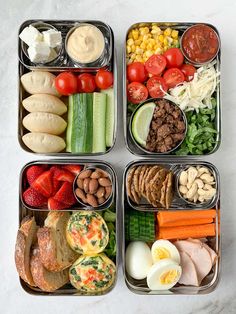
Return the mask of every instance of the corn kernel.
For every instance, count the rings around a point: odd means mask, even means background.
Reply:
[[[168,50],[170,48],[167,46],[165,46],[163,50],[164,50],[164,52]]]
[[[132,30],[133,39],[135,40],[138,39],[139,35],[139,31],[137,30]]]
[[[152,50],[153,46],[152,44],[148,43],[146,47],[148,51],[149,50]]]
[[[143,35],[139,35],[139,36],[138,40],[141,40],[142,42],[143,38]]]
[[[130,56],[131,61],[132,60],[135,60],[136,56],[135,52],[134,54],[133,52]]]
[[[128,35],[128,39],[132,39],[133,37],[131,32],[129,32]]]
[[[135,52],[136,54],[140,54],[140,56],[143,52],[143,50],[138,46],[137,45]]]
[[[163,53],[163,49],[159,47],[159,49],[158,47],[155,51],[155,54],[162,54]]]
[[[130,37],[127,41],[127,45],[132,46],[134,44],[134,40],[131,38]]]
[[[144,62],[146,62],[148,59],[148,57],[146,56],[143,57]]]
[[[169,37],[167,37],[168,43],[170,46],[173,42],[173,38]]]
[[[148,50],[145,52],[145,56],[149,58],[151,56],[155,53],[154,52],[150,50]]]
[[[155,45],[155,40],[152,38],[151,38],[148,40],[150,44]]]
[[[126,50],[128,54],[131,53],[131,48],[132,47],[128,46],[127,45]]]
[[[147,41],[151,36],[151,34],[145,34],[143,37],[143,41]]]
[[[176,30],[172,30],[171,34],[172,38],[177,39],[178,37],[178,31]]]
[[[143,62],[143,59],[141,55],[137,55],[136,57],[136,61],[141,62]]]
[[[141,46],[139,45],[143,42],[139,39],[138,39],[134,41],[135,45]]]
[[[167,46],[168,44],[168,40],[165,36],[163,43],[164,43],[164,46]]]
[[[171,28],[167,28],[166,30],[165,28],[164,35],[166,36],[170,36],[172,31]]]
[[[137,47],[133,44],[131,47],[131,51],[134,52],[135,52],[136,48]]]
[[[150,30],[148,29],[150,28],[146,26],[144,29],[145,33],[148,34]]]
[[[146,45],[143,41],[140,45],[141,50],[142,49],[146,49]]]
[[[158,37],[161,43],[162,42],[164,41],[164,36],[163,35],[159,35],[159,37]]]

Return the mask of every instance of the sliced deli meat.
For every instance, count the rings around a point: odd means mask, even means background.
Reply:
[[[182,268],[182,274],[178,282],[179,284],[195,286],[199,286],[199,282],[197,273],[196,268],[190,256],[185,252],[180,251],[180,257],[181,261],[180,264]]]
[[[203,240],[197,239],[188,239],[188,241],[192,241],[193,242],[198,243],[204,247],[205,248],[206,248],[210,255],[211,256],[212,264],[213,265],[215,264],[217,259],[217,255],[215,251],[211,248],[204,242],[201,241]]]
[[[183,240],[179,241],[173,242],[179,251],[187,253],[191,258],[195,266],[197,272],[199,283],[200,284],[204,278],[208,275],[212,267],[212,260],[210,255],[207,249],[200,244],[199,243],[195,243],[191,241],[187,240]]]

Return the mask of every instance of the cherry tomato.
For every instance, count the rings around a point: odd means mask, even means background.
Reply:
[[[70,72],[63,72],[58,75],[55,80],[55,86],[57,90],[61,95],[65,95],[65,96],[73,94],[77,92],[77,80],[75,76],[75,75]]]
[[[139,62],[133,62],[127,66],[127,77],[129,82],[138,82],[142,83],[147,80],[148,74],[143,63]]]
[[[92,75],[88,73],[82,73],[84,74],[80,74],[77,78],[78,84],[78,92],[82,93],[82,92],[86,93],[90,93],[94,92],[96,88],[95,77]]]
[[[168,88],[163,78],[156,76],[152,76],[147,82],[147,88],[150,96],[153,98],[163,97]]]
[[[196,69],[193,65],[187,64],[183,64],[180,69],[184,74],[185,76],[186,81],[189,82],[194,78],[194,74],[196,73]]]
[[[107,89],[113,85],[113,76],[112,72],[104,70],[100,70],[96,73],[95,80],[96,84],[98,88],[103,89]]]
[[[167,61],[167,68],[178,68],[182,65],[184,61],[184,57],[180,49],[178,48],[169,48],[164,54],[165,57]]]
[[[148,95],[148,91],[146,87],[146,86],[141,83],[137,82],[133,82],[129,84],[127,88],[127,93],[128,99],[131,103],[136,104],[138,104],[143,101],[147,99]]]
[[[166,58],[162,55],[154,54],[156,55],[152,55],[145,63],[145,67],[148,72],[154,75],[159,75],[163,72],[165,68],[167,63]]]
[[[183,73],[180,69],[176,68],[172,68],[167,70],[166,70],[163,76],[164,79],[169,88],[172,88],[179,84],[184,82],[185,78],[185,77]]]

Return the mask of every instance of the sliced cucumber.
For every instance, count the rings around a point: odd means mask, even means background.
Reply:
[[[73,96],[69,96],[68,113],[68,120],[66,134],[66,150],[67,152],[71,152],[71,142],[72,126],[73,109]]]
[[[114,134],[115,116],[115,112],[114,93],[114,89],[112,88],[104,90],[101,91],[101,92],[107,95],[107,99],[106,116],[106,145],[107,147],[111,147],[113,144],[114,138]]]
[[[106,98],[107,98],[106,94],[100,93],[95,93],[97,92],[93,93],[93,152],[96,153],[101,152],[105,152],[106,150],[106,139],[105,141],[106,135],[106,129],[105,125],[106,119]]]

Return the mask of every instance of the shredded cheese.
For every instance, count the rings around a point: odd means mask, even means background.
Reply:
[[[216,70],[213,63],[206,66],[200,67],[194,75],[193,80],[189,82],[185,82],[182,84],[170,89],[169,94],[167,92],[164,98],[165,98],[177,104],[181,109],[185,111],[196,110],[197,112],[202,108],[207,108],[212,109],[211,98],[212,95],[215,91],[217,85],[219,81],[220,72]]]

